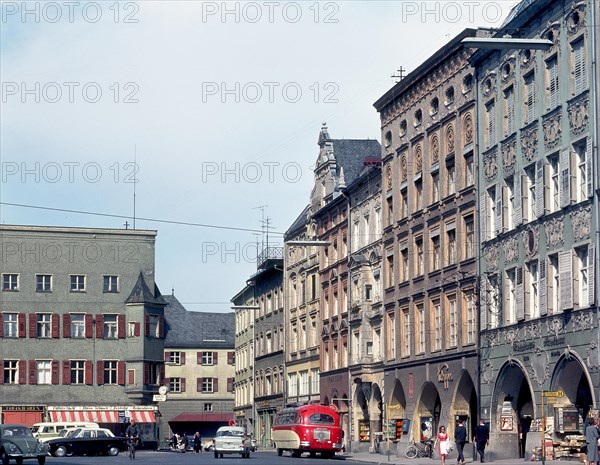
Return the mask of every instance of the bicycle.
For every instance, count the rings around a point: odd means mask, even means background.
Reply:
[[[424,457],[433,458],[433,450],[432,441],[428,440],[423,443],[418,443],[413,439],[408,445],[405,452],[405,456],[410,459],[420,457]]]
[[[137,437],[131,437],[129,438],[128,439],[128,455],[131,461],[135,459],[135,455],[136,447],[138,439]]]

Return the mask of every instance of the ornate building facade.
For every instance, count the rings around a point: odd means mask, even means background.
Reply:
[[[590,110],[591,97],[595,91],[591,71],[592,2],[538,0],[520,3],[503,26],[523,33],[518,36],[549,39],[553,45],[546,51],[479,52],[472,58],[478,70],[479,148],[480,223],[481,315],[481,414],[490,424],[493,451],[499,458],[529,457],[533,449],[541,444],[541,415],[542,391],[562,391],[564,396],[556,399],[547,412],[549,431],[555,441],[564,441],[566,435],[585,432],[583,422],[599,404],[598,326],[595,287],[598,222],[598,203],[596,199],[598,154],[593,149],[598,124]],[[567,450],[557,450],[557,458],[572,453]]]
[[[420,440],[433,436],[443,424],[452,436],[456,419],[463,418],[471,431],[477,420],[477,391],[478,375],[476,298],[477,292],[475,211],[476,199],[474,145],[475,101],[474,72],[468,61],[470,53],[460,44],[463,38],[475,35],[475,30],[466,29],[381,97],[374,105],[381,115],[383,175],[382,197],[383,211],[383,252],[382,261],[385,382],[382,391],[388,433],[394,441]]]

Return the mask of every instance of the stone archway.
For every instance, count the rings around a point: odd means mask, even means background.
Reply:
[[[594,397],[593,384],[583,362],[577,354],[573,352],[569,352],[562,355],[555,367],[551,382],[551,390],[555,391],[560,390],[564,392],[564,397],[556,399],[555,408],[567,408],[571,407],[575,408],[579,411],[583,411],[583,420],[586,420],[590,409],[593,409],[596,404]]]
[[[370,430],[373,433],[379,433],[383,432],[383,400],[380,388],[376,383],[372,383],[371,388],[371,395],[369,401]],[[375,434],[371,434],[371,445],[374,446],[375,440]]]
[[[464,425],[467,429],[468,437],[474,432],[478,422],[478,411],[477,392],[472,378],[467,370],[462,370],[459,381],[455,389],[451,412],[451,417],[455,420],[464,420]],[[454,426],[457,423],[453,421]],[[451,434],[454,431],[450,430]]]
[[[434,383],[430,382],[426,382],[422,388],[415,413],[413,433],[415,440],[424,439],[428,439],[436,436],[440,420],[441,408],[441,401],[439,393]]]

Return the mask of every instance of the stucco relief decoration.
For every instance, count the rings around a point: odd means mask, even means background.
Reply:
[[[560,23],[556,22],[552,23],[548,22],[548,26],[545,31],[541,34],[541,38],[549,40],[553,43],[549,50],[545,51],[547,56],[551,55],[560,48]]]
[[[527,49],[520,52],[520,55],[521,69],[527,69],[534,65],[536,60],[536,56],[534,51],[530,50]]]
[[[515,62],[514,57],[511,57],[501,65],[501,79],[504,84],[514,77],[514,71],[515,67],[514,60]]]
[[[492,90],[492,81],[490,77],[489,77],[485,79],[484,80],[482,84],[482,91],[484,96],[487,97],[491,94]]]
[[[560,113],[556,113],[544,121],[543,126],[545,149],[552,149],[558,146],[561,142],[562,131],[561,126],[561,118]]]
[[[388,164],[386,167],[386,184],[387,190],[391,190],[392,186],[392,169],[391,164]]]
[[[423,157],[421,145],[417,145],[415,148],[415,172],[418,173],[422,171],[423,163]]]
[[[518,339],[519,334],[519,330],[516,328],[511,328],[506,331],[504,335],[505,337],[506,343],[512,345],[513,342]]]
[[[571,218],[574,240],[577,242],[589,238],[591,233],[591,224],[592,216],[591,205],[586,207],[578,210],[571,213]]]
[[[596,341],[592,341],[587,349],[586,365],[590,371],[597,371],[600,369],[598,349],[598,345]]]
[[[483,159],[484,167],[484,173],[486,181],[490,182],[495,179],[498,171],[498,164],[495,150],[494,151],[484,155],[484,161]]]
[[[494,376],[494,372],[493,365],[490,359],[487,359],[484,365],[483,365],[481,373],[482,379],[486,384],[490,384],[493,380]]]
[[[487,271],[494,271],[498,269],[498,248],[495,244],[486,247],[483,252],[487,262]]]
[[[454,153],[455,149],[455,138],[454,129],[453,125],[449,125],[446,131],[446,154],[450,154]]]
[[[407,157],[405,152],[401,157],[401,181],[406,181],[407,179]]]
[[[504,170],[506,175],[510,175],[514,172],[516,160],[516,142],[514,138],[512,140],[502,145],[502,158]]]
[[[505,251],[505,262],[508,264],[512,263],[518,260],[519,256],[519,247],[518,236],[512,236],[504,243],[503,248]]]
[[[586,97],[570,104],[569,103],[568,110],[569,123],[571,134],[578,135],[582,133],[587,129],[589,122],[589,97]]]
[[[470,113],[464,117],[463,122],[464,139],[465,145],[473,142],[473,119]]]
[[[553,248],[563,244],[564,240],[564,217],[557,217],[552,219],[544,224],[546,236],[546,240],[547,244],[550,248]]]
[[[538,253],[539,235],[539,225],[529,227],[523,231],[523,240],[525,252],[527,259],[531,259]]]
[[[542,385],[550,376],[549,361],[549,357],[548,353],[544,350],[538,347],[532,357],[531,363],[531,367],[532,375],[538,385]]]
[[[439,141],[438,136],[434,134],[431,138],[431,147],[432,159],[432,163],[435,163],[439,161],[440,152]]]
[[[529,324],[524,327],[524,340],[532,340],[537,339],[541,336],[542,332],[542,324],[538,322],[534,322]]]
[[[487,338],[487,343],[488,347],[492,348],[501,344],[502,332],[500,331],[497,331],[493,332],[488,332],[486,336]]]
[[[530,162],[534,160],[536,156],[537,149],[538,143],[538,134],[537,127],[532,127],[522,132],[521,139],[521,144],[522,154],[525,159]]]
[[[585,5],[580,4],[572,10],[566,21],[567,25],[567,30],[569,35],[574,35],[585,27],[586,21],[586,11]]]
[[[557,337],[561,334],[565,332],[564,323],[562,319],[563,318],[555,317],[550,320],[546,320],[546,327],[548,335],[551,336]]]
[[[585,313],[578,313],[573,316],[572,323],[573,332],[577,332],[589,330],[594,330],[594,318],[592,312],[587,312]]]

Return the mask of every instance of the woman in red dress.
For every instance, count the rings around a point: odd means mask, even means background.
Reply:
[[[442,462],[441,461],[442,465],[445,465],[445,460],[448,453],[449,439],[444,426],[439,426],[439,432],[436,439],[439,454],[440,454]]]

